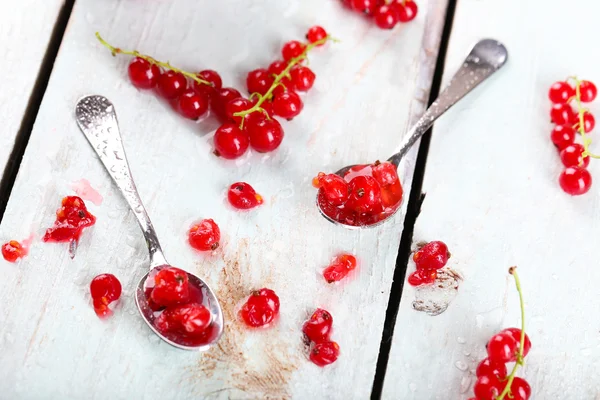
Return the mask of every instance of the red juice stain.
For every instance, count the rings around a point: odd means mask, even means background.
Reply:
[[[48,228],[43,238],[43,242],[66,242],[77,241],[85,228],[95,224],[96,218],[87,209],[84,202],[80,197],[74,196],[68,196],[62,199],[61,207],[56,211],[56,220],[53,226]]]

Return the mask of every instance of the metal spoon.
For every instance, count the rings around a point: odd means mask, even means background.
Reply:
[[[459,69],[436,99],[412,128],[404,137],[398,151],[387,160],[397,168],[401,160],[407,153],[414,143],[425,134],[435,121],[451,107],[506,63],[508,56],[507,50],[503,44],[493,39],[483,39],[475,45]],[[324,217],[331,222],[351,229],[368,228],[380,225],[391,218],[400,207],[378,222],[368,225],[348,225],[331,218],[322,210],[317,199],[317,206]],[[353,167],[358,165],[354,164],[342,168],[334,173],[342,177]]]
[[[135,298],[138,309],[148,326],[164,341],[180,349],[205,351],[218,341],[223,331],[223,315],[217,298],[206,283],[194,275],[188,273],[189,283],[202,291],[205,304],[212,314],[212,329],[211,333],[204,343],[191,345],[187,343],[178,343],[176,339],[164,337],[154,326],[154,313],[149,307],[145,292],[148,275],[153,275],[163,268],[170,266],[165,258],[157,237],[154,228],[142,203],[133,180],[122,142],[116,115],[113,104],[103,96],[93,95],[82,98],[78,101],[75,112],[78,125],[126,200],[141,226],[150,253],[150,271],[141,278],[136,290]]]

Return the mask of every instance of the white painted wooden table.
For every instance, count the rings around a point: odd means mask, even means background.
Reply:
[[[32,8],[28,1],[0,6],[0,32],[10,33],[0,48],[5,57],[0,73],[13,77],[0,91],[4,131],[0,163],[4,168],[16,137],[31,134],[12,192],[0,193],[9,202],[0,225],[1,241],[36,235],[29,256],[15,264],[0,262],[0,398],[5,399],[361,399],[381,396],[386,399],[460,399],[469,397],[475,364],[484,356],[486,339],[498,329],[519,323],[517,297],[506,271],[511,264],[519,265],[525,291],[533,349],[523,374],[533,386],[533,399],[600,399],[600,324],[594,316],[600,305],[596,284],[600,277],[596,263],[598,191],[594,186],[588,195],[573,199],[560,191],[556,182],[560,163],[549,139],[546,90],[553,81],[574,73],[599,82],[593,40],[599,32],[593,13],[577,11],[597,7],[589,1],[535,3],[462,0],[446,19],[447,0],[420,0],[417,20],[387,32],[343,8],[338,0],[111,1],[78,0],[60,34],[64,34],[57,57],[41,68],[54,66],[42,102],[25,110],[61,3],[57,0]],[[394,272],[402,278],[408,253],[397,256],[408,201],[393,221],[377,229],[359,232],[344,230],[325,221],[316,210],[310,180],[315,173],[386,156],[428,103],[443,27],[452,24],[443,79],[453,73],[476,40],[491,36],[506,43],[510,54],[508,66],[435,124],[422,191],[427,193],[411,240],[446,240],[453,255],[449,265],[465,278],[446,311],[435,317],[412,309],[417,291],[404,285],[399,310],[390,293]],[[286,137],[279,151],[266,156],[252,155],[237,163],[223,162],[210,154],[215,124],[185,122],[155,96],[132,88],[126,76],[127,57],[114,58],[93,38],[96,30],[114,45],[134,48],[189,70],[218,69],[226,85],[244,88],[245,73],[275,60],[284,41],[299,38],[314,24],[320,24],[342,41],[313,52],[310,65],[318,75],[315,87],[306,97],[304,113],[285,126]],[[205,277],[222,300],[228,325],[219,346],[204,354],[183,352],[158,341],[138,315],[131,294],[149,259],[137,223],[74,122],[73,109],[78,98],[87,94],[103,94],[115,104],[133,174],[171,263]],[[61,198],[72,193],[71,184],[85,177],[105,198],[101,205],[88,204],[99,222],[83,235],[76,257],[71,261],[64,245],[42,243],[40,237],[53,220]],[[299,327],[318,305],[334,314],[334,338],[341,346],[341,357],[335,364],[322,370],[308,362]],[[249,333],[234,316],[234,307],[252,290],[267,285],[281,297],[281,319],[274,328]],[[87,286],[94,275],[107,272],[116,274],[125,286],[121,304],[112,319],[101,321],[93,313]],[[221,225],[223,244],[212,256],[194,253],[186,243],[185,233],[192,221],[211,217]],[[240,180],[250,182],[267,200],[256,212],[240,214],[224,205],[227,185]],[[338,251],[353,251],[361,262],[355,277],[341,285],[327,286],[318,273]],[[388,325],[398,309],[388,363],[379,363],[381,340],[389,302]],[[399,168],[408,200],[417,156],[416,147]],[[20,132],[20,122],[40,106],[32,132]],[[592,162],[592,175],[600,172]]]

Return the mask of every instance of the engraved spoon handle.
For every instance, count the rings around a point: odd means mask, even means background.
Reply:
[[[122,141],[114,106],[109,100],[102,96],[92,95],[83,98],[78,101],[75,111],[77,123],[79,127],[100,159],[102,163],[126,200],[141,226],[150,254],[150,265],[151,269],[157,266],[167,264],[155,231],[151,221],[144,207],[140,198],[129,167]]]
[[[459,69],[436,99],[412,128],[405,137],[396,154],[387,159],[397,167],[402,159],[417,140],[421,138],[438,118],[467,94],[504,65],[507,60],[508,54],[504,45],[494,39],[483,39],[475,45]]]

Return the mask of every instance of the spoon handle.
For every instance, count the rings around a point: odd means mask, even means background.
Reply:
[[[113,104],[103,96],[91,95],[78,100],[75,111],[77,124],[99,157],[102,163],[126,200],[141,226],[149,251],[151,268],[162,265],[167,264],[153,226],[138,194],[129,166],[124,149],[116,115]]]
[[[508,57],[507,51],[504,45],[494,39],[483,39],[476,44],[466,58],[462,65],[436,99],[412,128],[405,137],[397,153],[387,160],[397,167],[401,160],[416,141],[421,138],[438,118],[467,94],[504,65]]]

